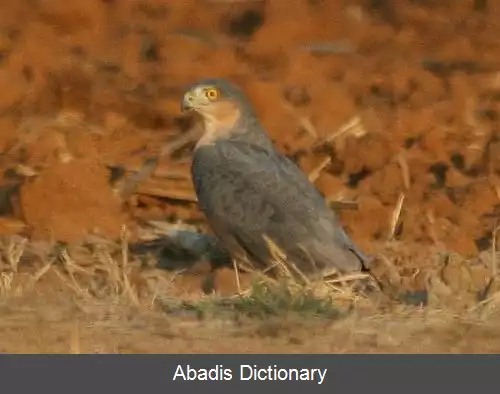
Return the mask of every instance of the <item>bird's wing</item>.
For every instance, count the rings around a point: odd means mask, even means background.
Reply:
[[[359,257],[363,260],[366,258],[343,229],[341,224],[338,218],[327,204],[324,197],[310,181],[306,175],[296,164],[286,157],[278,153],[275,158],[281,171],[283,178],[295,186],[300,192],[304,199],[311,202],[316,208],[313,216],[320,222],[319,227],[326,229],[331,229],[331,233],[336,241],[345,246],[360,254]]]
[[[313,248],[323,255],[328,253],[340,256],[351,250],[356,254],[357,248],[341,227],[332,211],[328,208],[322,196],[309,181],[305,175],[294,163],[277,153],[243,142],[224,142],[217,146],[210,159],[210,167],[214,169],[209,176],[208,171],[197,181],[204,183],[203,187],[197,187],[200,204],[213,224],[226,231],[238,234],[239,242],[247,243],[250,249],[258,251],[263,235],[268,236],[281,247],[300,244],[307,248]]]

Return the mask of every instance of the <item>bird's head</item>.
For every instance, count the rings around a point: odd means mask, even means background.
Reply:
[[[227,118],[236,117],[244,113],[249,114],[252,110],[250,105],[242,92],[228,81],[221,79],[204,79],[192,85],[185,91],[182,102],[181,109],[184,112],[190,112],[194,111],[207,121]]]
[[[183,96],[181,108],[182,112],[195,112],[203,119],[205,127],[204,137],[200,141],[200,145],[212,142],[219,139],[232,138],[236,137],[250,139],[255,142],[261,139],[266,138],[262,132],[256,115],[252,106],[242,91],[229,82],[223,79],[206,79],[198,82],[187,88]]]
[[[183,99],[181,108],[183,112],[190,111],[196,111],[202,115],[216,111],[224,106],[239,106],[244,103],[246,99],[241,91],[229,82],[222,79],[206,79],[197,82],[186,89]]]

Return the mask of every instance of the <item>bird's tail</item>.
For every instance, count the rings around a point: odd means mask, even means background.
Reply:
[[[372,256],[369,256],[360,250],[358,247],[355,246],[350,248],[351,252],[355,254],[360,261],[362,265],[362,270],[365,271],[369,271],[372,263],[374,259]]]

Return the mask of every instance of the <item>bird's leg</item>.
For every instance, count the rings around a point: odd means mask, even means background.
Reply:
[[[212,270],[206,275],[205,279],[202,284],[202,290],[206,295],[212,294],[216,292],[215,275],[215,274],[214,270]]]

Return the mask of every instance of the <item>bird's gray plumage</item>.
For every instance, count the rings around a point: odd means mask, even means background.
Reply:
[[[270,238],[304,274],[320,274],[334,268],[344,272],[362,270],[369,262],[368,257],[363,254],[344,231],[335,215],[327,205],[323,197],[297,165],[276,150],[243,93],[226,81],[220,80],[204,80],[195,85],[210,85],[218,87],[224,95],[238,102],[242,115],[234,126],[232,132],[212,144],[199,146],[194,153],[192,165],[192,176],[199,204],[213,230],[227,249],[239,257],[246,256],[256,268],[265,269],[273,262],[264,235]]]

